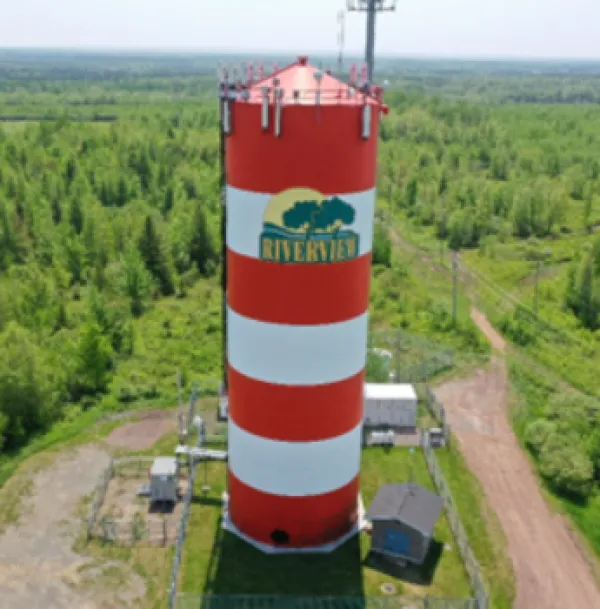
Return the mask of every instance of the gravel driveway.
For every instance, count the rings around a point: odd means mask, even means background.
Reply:
[[[445,407],[449,422],[458,439],[467,464],[480,481],[490,505],[495,511],[507,537],[508,551],[514,566],[517,583],[515,609],[600,609],[600,595],[587,560],[571,534],[569,525],[562,516],[551,511],[542,496],[537,477],[516,439],[508,419],[509,384],[504,359],[500,356],[494,357],[490,367],[477,370],[471,377],[446,382],[434,391]],[[504,341],[479,311],[472,311],[472,318],[500,354],[505,348]]]
[[[80,522],[73,514],[82,497],[92,492],[101,473],[108,464],[109,456],[105,451],[89,446],[59,456],[51,466],[34,475],[31,495],[23,503],[24,510],[19,522],[9,527],[0,537],[0,609],[116,609],[127,606],[145,593],[145,585],[140,577],[126,571],[126,567],[117,563],[96,564],[72,551],[74,539],[80,531]],[[101,581],[109,575],[119,582],[119,586],[94,586],[93,580]]]

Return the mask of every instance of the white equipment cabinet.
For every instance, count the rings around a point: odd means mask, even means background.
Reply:
[[[151,502],[176,502],[178,498],[178,466],[176,458],[168,457],[157,457],[153,463],[150,472],[150,498]]]
[[[417,405],[418,399],[413,385],[407,384],[398,384],[386,383],[380,384],[366,383],[365,388],[365,401],[364,406],[365,418],[364,422],[366,427],[378,427],[387,426],[397,428],[403,427],[414,428],[417,422]]]

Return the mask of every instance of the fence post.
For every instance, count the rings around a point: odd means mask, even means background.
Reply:
[[[163,517],[162,521],[163,523],[163,547],[167,545],[167,521],[166,517]]]

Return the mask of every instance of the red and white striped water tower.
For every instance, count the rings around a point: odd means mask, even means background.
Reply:
[[[226,134],[227,358],[229,420],[228,519],[234,530],[256,543],[293,548],[318,547],[346,537],[355,527],[357,519],[372,240],[373,232],[379,116],[388,109],[381,104],[382,89],[358,84],[354,67],[348,85],[308,64],[306,56],[295,63],[253,83],[251,68],[243,80],[221,84],[227,93],[222,107],[223,129]]]

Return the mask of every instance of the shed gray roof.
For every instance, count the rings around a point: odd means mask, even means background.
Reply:
[[[366,520],[399,520],[414,529],[426,535],[431,535],[443,507],[444,501],[441,497],[416,484],[402,483],[404,484],[390,484],[380,487],[365,516]]]

